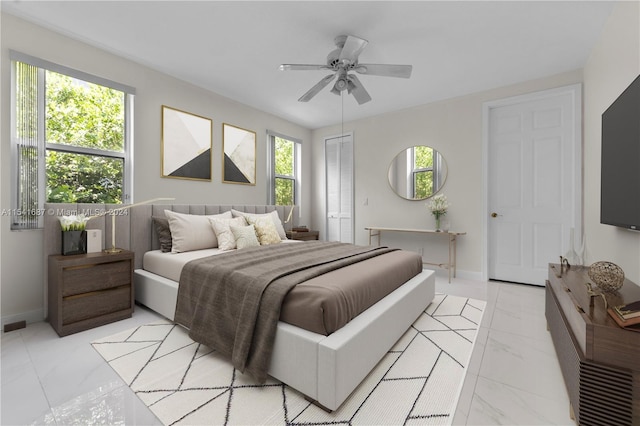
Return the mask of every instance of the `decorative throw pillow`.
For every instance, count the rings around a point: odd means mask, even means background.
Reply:
[[[218,243],[215,233],[209,221],[209,218],[232,218],[231,211],[216,215],[196,215],[179,213],[168,210],[165,210],[165,214],[168,220],[172,237],[172,252],[176,253],[217,247]]]
[[[281,243],[282,240],[278,234],[278,233],[271,217],[257,216],[250,216],[246,218],[248,223],[254,225],[256,234],[259,241],[261,245],[265,245]]]
[[[161,252],[171,252],[172,248],[172,238],[169,224],[168,219],[161,217],[153,216],[152,219],[154,226],[158,239],[160,246]]]
[[[230,228],[231,225],[238,226],[246,226],[247,224],[243,217],[239,217],[231,219],[210,218],[209,220],[218,240],[218,246],[220,250],[231,250],[236,248],[236,240]]]
[[[271,217],[278,233],[278,234],[283,241],[287,239],[285,230],[277,211],[275,210],[269,213],[263,214],[258,214],[242,212],[234,209],[231,210],[234,217],[244,216],[247,222],[249,217]]]
[[[243,226],[237,227],[239,226],[230,225],[230,228],[236,240],[236,245],[239,250],[246,247],[258,246],[260,245],[256,236],[255,229],[254,225]]]

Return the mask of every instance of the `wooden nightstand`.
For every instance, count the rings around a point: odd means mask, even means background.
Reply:
[[[48,277],[48,311],[49,321],[59,335],[63,336],[131,317],[134,305],[133,266],[134,252],[124,250],[118,254],[95,253],[68,256],[56,255],[49,256]]]
[[[312,240],[318,240],[319,238],[319,231],[315,231],[311,230],[309,231],[288,231],[287,230],[286,235],[288,239],[299,240],[305,240],[303,241]]]

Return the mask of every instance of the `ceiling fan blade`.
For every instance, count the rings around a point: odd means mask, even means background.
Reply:
[[[348,93],[352,94],[358,103],[360,105],[367,102],[371,101],[371,97],[357,77],[354,75],[350,75],[347,77],[349,82],[348,87]]]
[[[357,64],[359,65],[353,69],[360,74],[368,75],[385,76],[391,77],[406,78],[410,78],[412,71],[412,65],[398,65],[376,64]]]
[[[282,64],[279,66],[279,70],[283,71],[298,70],[315,70],[330,69],[328,66],[324,65],[301,64]]]
[[[356,63],[360,54],[364,49],[368,43],[368,41],[354,36],[349,35],[347,37],[339,57],[339,60],[342,61],[347,60],[350,64]]]
[[[311,99],[326,86],[335,78],[336,74],[328,75],[321,80],[308,91],[304,95],[297,100],[300,102],[307,102]]]

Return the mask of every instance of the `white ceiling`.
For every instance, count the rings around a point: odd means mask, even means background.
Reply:
[[[613,2],[581,1],[407,1],[283,1],[198,1],[192,2],[172,1],[45,1],[3,0],[2,10],[99,47],[240,102],[281,117],[311,129],[339,123],[343,113],[340,105],[344,102],[344,120],[349,121],[576,69],[583,67],[613,7]],[[278,71],[280,63],[324,64],[328,53],[335,48],[333,40],[339,34],[351,34],[368,40],[369,44],[360,56],[360,63],[413,64],[413,74],[409,80],[384,77],[359,75],[360,80],[373,98],[371,102],[361,105],[345,92],[344,100],[330,92],[330,85],[306,104],[296,100],[329,72],[325,71]]]

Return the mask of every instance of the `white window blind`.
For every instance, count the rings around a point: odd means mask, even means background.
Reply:
[[[43,69],[24,63],[14,62],[14,77],[15,83],[12,87],[12,94],[15,101],[15,111],[12,122],[12,127],[14,131],[13,157],[18,159],[14,164],[15,169],[13,174],[14,188],[20,188],[16,192],[11,212],[12,222],[12,228],[37,228],[41,226],[42,220],[42,201],[45,189],[39,184],[43,177],[44,147],[42,143],[44,130],[44,88]]]

